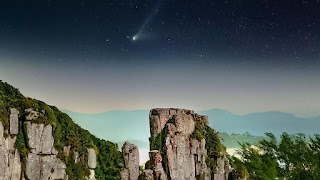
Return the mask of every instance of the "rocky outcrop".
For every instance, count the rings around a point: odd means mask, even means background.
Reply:
[[[65,172],[66,167],[65,163],[57,157],[58,151],[54,148],[53,143],[54,145],[54,139],[52,135],[52,125],[47,125],[35,123],[31,122],[38,117],[38,112],[29,109],[25,111],[31,113],[25,118],[30,121],[25,122],[27,129],[28,144],[29,146],[30,152],[28,155],[26,163],[26,176],[31,180],[36,180],[59,179],[67,179],[66,170]]]
[[[50,125],[45,126],[42,124],[36,124],[28,120],[25,124],[27,128],[28,145],[29,145],[30,152],[27,156],[25,170],[26,175],[28,179],[33,180],[63,179],[67,179],[66,172],[65,173],[66,166],[63,161],[56,157],[58,153],[53,146],[54,140],[52,134],[52,126]],[[5,131],[1,121],[0,124],[0,180],[21,180],[21,175],[25,175],[22,171],[22,165],[20,161],[20,156],[18,150],[19,149],[15,149],[15,144],[17,140],[17,135],[19,132],[19,111],[13,108],[10,108],[11,115],[10,113],[9,121],[10,125],[8,130],[9,136],[4,137]],[[33,119],[37,116],[32,117],[28,119]]]
[[[140,175],[139,179],[143,180],[150,179],[159,179],[164,180],[168,179],[177,180],[205,180],[216,179],[223,180],[227,179],[228,170],[226,170],[229,166],[224,155],[215,160],[217,163],[214,169],[210,169],[206,163],[207,153],[205,136],[203,132],[208,125],[208,117],[199,115],[190,110],[185,109],[163,108],[151,109],[149,117],[150,123],[150,159],[146,166],[146,170]]]
[[[130,142],[125,142],[122,148],[122,152],[124,160],[125,166],[125,167],[121,172],[121,180],[138,180],[139,174],[140,176],[139,167],[139,152],[137,146],[134,145],[129,143]]]
[[[5,131],[1,121],[0,124],[0,180],[4,180],[8,179],[13,180],[20,180],[21,174],[21,167],[20,156],[18,152],[19,151],[14,148],[14,146],[16,139],[17,129],[18,123],[17,121],[19,112],[15,109],[11,108],[10,120],[9,123],[10,123],[9,136],[5,137],[4,138]]]

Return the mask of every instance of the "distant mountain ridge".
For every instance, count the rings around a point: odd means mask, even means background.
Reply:
[[[248,132],[253,135],[259,136],[263,136],[265,132],[271,132],[278,136],[283,132],[287,132],[292,134],[297,133],[304,133],[312,136],[315,133],[320,133],[320,117],[312,117],[308,118],[302,117],[298,117],[292,114],[278,111],[274,111],[251,113],[244,115],[236,114],[226,110],[218,109],[213,109],[205,111],[199,111],[198,113],[209,116],[209,125],[220,132],[225,132],[229,134],[235,133],[242,134]],[[128,139],[148,142],[148,138],[150,134],[149,129],[148,110],[122,111],[121,110],[104,112],[105,113],[91,114],[78,113],[66,110],[62,110],[74,119],[74,121],[84,128],[88,130],[98,137],[110,140],[116,142],[124,141]]]
[[[251,113],[244,115],[239,115],[225,110],[217,109],[214,109],[206,111],[201,111],[201,113],[209,116],[210,125],[219,131],[223,132],[232,133],[237,133],[242,134],[248,132],[253,135],[262,136],[266,132],[271,132],[278,136],[284,132],[291,134],[300,133],[304,133],[310,135],[320,132],[319,128],[320,122],[320,116],[307,118],[308,117],[298,117],[293,114],[280,112],[281,111],[273,111],[263,112]]]

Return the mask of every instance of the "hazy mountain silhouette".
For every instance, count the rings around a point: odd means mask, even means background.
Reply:
[[[252,113],[244,115],[235,114],[226,110],[216,109],[197,112],[200,114],[209,116],[209,125],[220,132],[225,132],[229,134],[234,133],[242,134],[248,132],[253,135],[260,136],[264,135],[265,132],[271,132],[278,136],[283,132],[294,133],[302,133],[309,134],[320,133],[320,117],[306,118],[298,117],[292,114],[275,111]],[[149,132],[149,110],[121,111],[111,111],[95,114],[88,114],[72,112],[67,110],[64,110],[72,119],[82,127],[88,130],[98,137],[116,142],[121,142],[127,140],[136,140],[146,142],[148,142]]]
[[[290,134],[295,133],[303,133],[311,135],[315,133],[320,133],[320,129],[318,128],[320,124],[320,117],[314,117],[308,118],[298,117],[292,114],[274,111],[251,113],[245,115],[241,115],[235,114],[225,110],[217,109],[213,109],[206,111],[201,111],[200,114],[205,114],[209,116],[209,123],[212,127],[221,132],[234,133],[243,133],[248,132],[253,135],[257,135],[259,136],[264,135],[265,132],[271,132],[278,136],[284,132],[286,132]]]

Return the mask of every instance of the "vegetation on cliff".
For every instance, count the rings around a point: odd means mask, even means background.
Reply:
[[[226,150],[225,146],[221,145],[219,134],[215,130],[208,126],[200,123],[201,122],[196,122],[194,131],[190,136],[190,138],[199,140],[204,139],[206,140],[206,145],[207,153],[206,162],[207,166],[211,169],[211,174],[212,178],[215,171],[217,163],[217,158],[221,157],[225,152]]]
[[[67,167],[66,171],[70,180],[74,179],[77,180],[85,179],[85,177],[89,175],[89,170],[87,162],[88,157],[87,148],[95,148],[97,155],[97,166],[95,170],[95,175],[97,179],[120,179],[120,171],[123,166],[123,159],[117,145],[111,142],[97,138],[73,122],[73,121],[67,114],[63,113],[53,106],[50,106],[41,101],[24,97],[19,91],[19,90],[4,82],[0,81],[0,119],[6,131],[9,129],[9,108],[16,108],[19,112],[19,131],[15,145],[21,156],[22,168],[24,171],[26,158],[30,150],[28,148],[28,141],[26,131],[25,118],[28,113],[24,110],[31,108],[39,113],[39,117],[31,122],[36,123],[42,123],[46,125],[50,124],[53,128],[54,146],[58,152],[58,157],[66,163]],[[65,146],[70,146],[71,150],[69,156],[62,151]],[[75,164],[73,153],[75,151],[79,153],[79,161]],[[9,136],[6,133],[5,136]]]
[[[320,179],[320,135],[316,135],[308,138],[303,134],[290,135],[286,133],[282,134],[279,141],[272,133],[266,133],[268,138],[260,141],[256,147],[248,143],[243,143],[240,152],[241,158],[230,157],[230,162],[237,172],[241,172],[247,171],[250,179],[259,179],[263,180],[272,179],[296,179],[313,180]]]

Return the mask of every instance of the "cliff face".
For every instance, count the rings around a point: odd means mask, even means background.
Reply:
[[[120,179],[120,171],[123,165],[123,160],[120,152],[115,144],[96,138],[87,131],[81,128],[77,125],[65,114],[59,111],[56,107],[50,106],[40,101],[24,97],[19,91],[6,83],[0,82],[0,180],[51,180],[58,179],[81,180],[110,179]]]
[[[139,177],[140,180],[165,180],[169,179],[174,180],[209,180],[213,179],[218,180],[226,180],[231,169],[225,154],[225,150],[221,143],[217,132],[216,132],[208,126],[208,117],[199,115],[190,110],[182,109],[172,109],[174,108],[163,109],[157,108],[159,109],[152,109],[149,116],[150,122],[150,154],[149,152],[150,159],[145,165],[146,170],[143,171]],[[128,178],[131,180],[135,180],[138,178]]]

